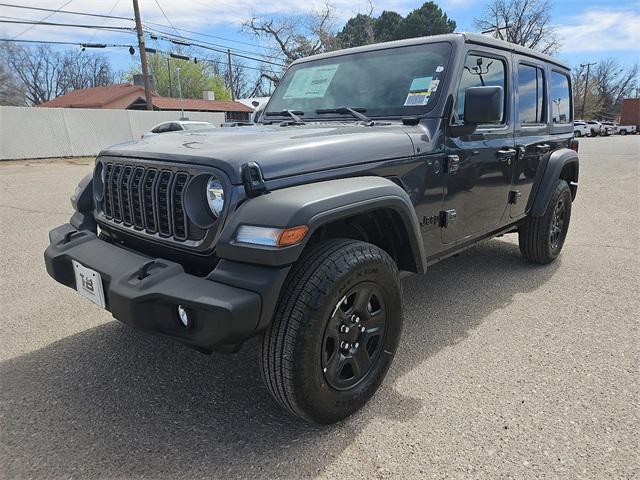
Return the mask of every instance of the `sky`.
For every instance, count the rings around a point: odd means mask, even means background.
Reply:
[[[139,0],[143,22],[154,22],[153,28],[175,34],[173,27],[195,31],[202,36],[180,32],[184,35],[250,56],[259,56],[272,54],[268,47],[259,43],[241,28],[242,22],[253,15],[266,18],[283,15],[303,15],[313,9],[322,9],[324,1],[281,0],[277,1],[253,0]],[[615,2],[583,0],[550,0],[552,22],[561,44],[560,51],[555,55],[573,66],[612,57],[617,59],[621,67],[627,67],[640,60],[640,0],[619,0]],[[129,32],[117,32],[77,28],[41,26],[0,23],[0,37],[30,40],[47,40],[71,42],[95,42],[137,46],[136,36]],[[132,0],[2,0],[3,4],[18,5],[122,16],[133,18]],[[476,31],[473,20],[485,10],[488,0],[440,0],[436,2],[448,16],[457,22],[457,31]],[[56,12],[45,21],[51,22],[133,27],[132,21],[87,17]],[[371,6],[369,0],[330,0],[338,18],[338,27],[355,14],[367,12]],[[385,10],[393,10],[404,15],[421,5],[423,1],[394,0],[372,1],[374,16]],[[130,55],[127,47],[98,50],[108,56],[117,70],[127,70],[137,63],[137,58]],[[21,9],[0,5],[0,20],[28,19],[41,21],[49,12]],[[173,47],[165,41],[147,39],[147,46],[171,51]],[[186,53],[190,56],[215,53],[189,49]],[[247,65],[257,67],[257,62],[245,59]]]

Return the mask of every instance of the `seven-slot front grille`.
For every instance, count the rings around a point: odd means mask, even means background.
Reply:
[[[104,197],[101,203],[102,211],[107,220],[141,231],[180,241],[189,240],[200,240],[206,232],[190,222],[184,208],[184,194],[190,178],[189,173],[159,168],[106,162],[103,166],[104,172]]]

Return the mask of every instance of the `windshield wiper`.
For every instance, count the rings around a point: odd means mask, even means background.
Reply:
[[[277,112],[266,112],[265,115],[268,116],[280,116],[289,115],[294,121],[287,121],[281,123],[285,124],[292,124],[290,123],[303,125],[306,123],[297,115],[303,115],[303,112],[290,110],[286,109],[288,110],[284,110]]]
[[[317,109],[316,112],[317,114],[332,113],[346,114],[348,113],[362,121],[367,126],[372,126],[376,123],[373,120],[360,112],[366,112],[366,109],[357,107],[356,108],[352,108],[345,106],[341,107],[326,109]]]

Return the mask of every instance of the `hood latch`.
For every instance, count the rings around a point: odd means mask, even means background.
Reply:
[[[255,197],[267,192],[267,190],[261,170],[258,164],[254,162],[248,162],[250,163],[243,164],[241,168],[243,181],[246,195],[249,197]]]

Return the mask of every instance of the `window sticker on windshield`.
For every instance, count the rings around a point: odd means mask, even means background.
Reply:
[[[437,72],[435,73],[442,73],[440,72],[444,71],[444,67],[442,66],[438,66],[435,71]]]
[[[420,77],[412,80],[409,92],[404,103],[405,106],[418,106],[427,104],[431,93],[431,86],[433,82],[432,77]]]
[[[340,64],[332,64],[332,65],[304,68],[296,71],[283,97],[284,99],[299,98],[320,98],[324,96]]]

